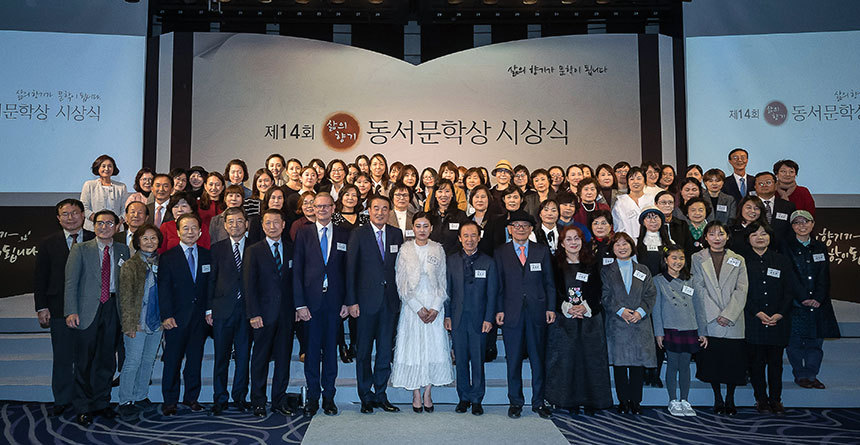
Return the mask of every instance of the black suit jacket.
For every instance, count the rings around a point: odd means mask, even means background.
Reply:
[[[146,205],[148,212],[145,222],[151,224],[155,224],[155,203],[151,202]],[[165,209],[164,215],[162,217],[162,223],[173,220],[173,214]]]
[[[212,260],[210,251],[198,245],[196,263],[196,281],[193,280],[183,248],[181,244],[163,253],[159,259],[158,288],[159,305],[162,321],[173,318],[179,326],[187,325],[192,317],[205,315],[205,306],[213,276],[211,272]],[[195,311],[195,307],[201,310],[199,312]]]
[[[246,303],[246,316],[250,319],[256,317],[262,317],[264,325],[276,323],[280,316],[294,316],[295,308],[291,289],[292,277],[292,247],[286,238],[282,236],[283,247],[282,268],[280,276],[275,263],[274,257],[266,238],[252,245],[247,249],[243,264],[243,276],[244,292]]]
[[[730,173],[726,175],[726,179],[722,188],[721,191],[735,198],[735,203],[740,203],[741,199],[747,195],[754,190],[755,180],[754,176],[747,174],[746,177],[746,194],[745,196],[741,196],[737,183],[731,171]]]
[[[487,222],[484,228],[484,232],[478,247],[481,252],[489,256],[493,256],[496,248],[506,243],[507,224],[508,212],[506,211],[502,214],[494,216]]]
[[[211,245],[212,262],[211,269],[213,285],[209,287],[206,310],[212,310],[213,319],[220,320],[226,320],[232,315],[239,293],[243,288],[242,275],[241,270],[237,267],[233,251],[233,240],[228,238]],[[249,245],[246,239],[242,258],[246,258]]]
[[[348,230],[332,224],[331,233],[327,234],[330,245],[327,262],[323,262],[322,252],[316,222],[305,226],[298,230],[295,241],[294,250],[293,279],[293,293],[296,307],[306,306],[310,311],[315,312],[323,308],[339,310],[344,303],[346,292],[346,276],[347,250],[350,234]],[[323,283],[326,276],[328,280],[328,287],[323,294]]]
[[[500,284],[495,262],[492,257],[478,252],[472,269],[479,272],[470,277],[464,275],[464,254],[462,251],[450,255],[447,260],[447,292],[449,297],[445,302],[445,314],[452,319],[453,329],[459,329],[464,311],[482,318],[464,321],[472,324],[471,328],[480,331],[482,322],[486,321],[491,323],[494,321]]]
[[[546,312],[555,310],[556,293],[552,265],[552,258],[549,250],[546,246],[529,241],[527,259],[525,265],[521,264],[511,241],[497,248],[494,256],[501,283],[501,294],[497,304],[497,312],[504,312],[505,316],[504,321],[505,326],[518,327],[522,319],[522,311],[536,323],[546,323]]]
[[[789,221],[790,216],[796,209],[795,204],[789,201],[776,197],[774,201],[772,218],[770,223],[773,229],[777,239],[771,241],[771,246],[776,249],[781,249],[783,243],[793,235],[793,230]]]
[[[356,228],[351,232],[347,250],[347,278],[346,305],[360,304],[361,313],[376,314],[385,305],[389,311],[396,313],[400,311],[400,300],[396,285],[395,270],[396,257],[403,242],[402,230],[387,224],[385,228],[385,257],[381,257],[375,236],[375,227],[372,223]]]
[[[52,317],[63,317],[64,311],[65,267],[69,253],[69,249],[66,243],[65,232],[61,230],[44,238],[38,246],[34,274],[34,302],[36,311],[47,308],[50,312]],[[81,242],[88,241],[94,238],[94,233],[83,229]]]

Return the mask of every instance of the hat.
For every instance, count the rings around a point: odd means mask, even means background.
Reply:
[[[642,224],[645,218],[649,214],[654,214],[658,215],[661,220],[661,224],[665,224],[665,215],[657,207],[653,206],[648,206],[642,210],[638,218],[640,224]]]
[[[534,226],[535,222],[533,217],[528,213],[522,210],[515,210],[517,211],[510,212],[509,216],[507,220],[507,225],[511,224],[518,221],[528,222],[530,225]]]
[[[507,170],[509,173],[513,171],[513,169],[509,161],[502,159],[497,164],[493,170],[491,174],[495,175],[497,170],[502,169]]]
[[[793,223],[796,218],[801,217],[806,219],[809,221],[814,221],[814,219],[810,212],[806,210],[795,210],[790,216],[790,222],[792,222]]]

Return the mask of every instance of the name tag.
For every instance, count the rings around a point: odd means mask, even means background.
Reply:
[[[659,246],[655,246],[651,245],[652,246],[647,246],[647,251],[657,251],[659,250]]]
[[[721,212],[726,213],[727,211],[728,210],[726,205],[717,205],[716,208],[717,212]]]
[[[474,277],[477,278],[486,278],[486,270],[475,270],[475,274]]]
[[[787,220],[788,218],[788,214],[780,212],[778,212],[775,214],[775,218],[779,220]]]
[[[685,294],[692,296],[694,292],[694,290],[692,287],[684,285],[682,291]]]
[[[580,272],[577,272],[576,275],[575,279],[583,282],[587,282],[589,277],[589,274]]]
[[[293,266],[293,260],[291,259],[289,260],[288,261],[288,268],[290,268],[290,270]]]
[[[449,230],[459,230],[460,223],[449,223]]]
[[[435,265],[439,264],[439,260],[437,257],[433,256],[428,256],[427,259],[428,263]]]
[[[208,264],[206,264],[201,266],[201,272],[204,273],[209,273],[211,269],[211,266]]]
[[[628,213],[628,217],[630,218],[634,218],[638,216],[638,212],[636,210],[632,210]]]
[[[390,248],[390,253],[398,253],[398,247],[400,246],[395,245],[391,245]]]
[[[780,270],[771,268],[768,268],[767,271],[767,276],[775,277],[776,278],[780,278]]]
[[[117,263],[118,267],[121,267],[124,263],[125,261],[121,258],[120,258]]]
[[[816,262],[821,262],[825,261],[825,254],[821,253],[819,253],[813,255],[813,261]]]
[[[157,273],[158,271],[158,265],[153,265],[151,268],[151,269],[153,273]]]
[[[603,258],[603,260],[602,264],[604,265],[608,265],[613,263],[614,262],[614,258]]]
[[[541,264],[539,263],[530,263],[530,271],[541,271]]]
[[[347,245],[344,243],[337,243],[336,246],[337,250],[345,252],[347,251]]]
[[[728,264],[735,267],[739,267],[740,265],[740,260],[736,258],[729,258],[727,261]]]
[[[635,271],[633,274],[634,277],[643,282],[646,277],[646,275],[644,272],[640,271]]]
[[[415,235],[414,230],[409,229],[411,230],[405,230],[405,236],[408,237],[415,237]]]

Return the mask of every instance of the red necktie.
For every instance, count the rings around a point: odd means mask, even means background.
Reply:
[[[104,303],[108,301],[110,297],[110,289],[111,267],[110,254],[109,249],[111,248],[107,245],[104,249],[101,270],[101,279],[102,277],[101,290],[100,303]]]
[[[518,246],[519,250],[519,259],[522,265],[525,265],[526,261],[526,256],[524,252],[525,251],[525,247],[523,246]]]

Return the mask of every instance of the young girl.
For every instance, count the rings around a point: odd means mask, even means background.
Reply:
[[[691,377],[690,372],[691,355],[699,350],[699,346],[707,348],[707,326],[702,298],[694,292],[691,276],[686,267],[685,254],[682,248],[671,244],[664,252],[663,256],[665,261],[664,272],[653,279],[657,290],[657,299],[652,315],[656,339],[658,347],[665,350],[667,355],[666,386],[670,401],[668,407],[669,413],[674,416],[696,416],[688,400]],[[680,383],[680,398],[677,397],[676,387]]]

